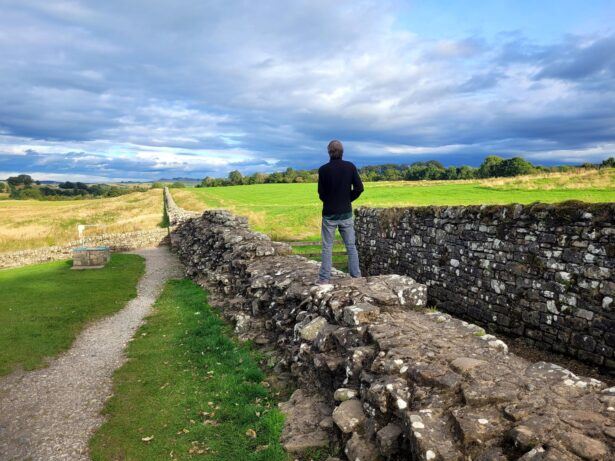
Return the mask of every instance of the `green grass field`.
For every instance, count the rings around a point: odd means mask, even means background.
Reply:
[[[289,459],[278,442],[284,419],[269,391],[260,382],[266,377],[258,365],[258,355],[247,346],[230,340],[231,330],[211,309],[201,288],[189,280],[175,280],[169,282],[155,306],[154,313],[139,330],[127,350],[129,361],[114,374],[114,395],[104,409],[108,419],[90,441],[91,456],[94,461],[127,460],[142,461],[198,459],[222,461],[280,461]]]
[[[365,193],[355,202],[355,206],[376,206],[381,207],[404,206],[498,204],[544,202],[551,203],[569,200],[580,200],[588,202],[615,202],[615,169],[600,170],[582,171],[577,173],[490,179],[479,181],[385,182],[365,183]],[[174,189],[173,195],[179,205],[187,209],[198,211],[208,208],[226,208],[238,214],[248,217],[253,228],[279,240],[319,240],[320,212],[321,206],[316,193],[316,184],[269,184],[208,188]]]
[[[345,248],[343,244],[335,244],[333,249],[334,253],[332,258],[333,266],[338,269],[347,272],[348,267],[347,256],[345,253]],[[321,255],[320,257],[321,245],[308,245],[306,246],[293,246],[293,253],[296,254],[302,255],[310,259],[317,261],[321,261]],[[345,254],[335,254],[343,252]]]
[[[0,270],[0,376],[9,373],[17,367],[29,370],[43,365],[46,358],[54,356],[70,347],[79,331],[89,322],[119,310],[132,298],[136,296],[136,285],[144,270],[144,259],[135,255],[114,254],[111,260],[104,269],[87,271],[72,271],[70,261],[55,262],[12,269]]]

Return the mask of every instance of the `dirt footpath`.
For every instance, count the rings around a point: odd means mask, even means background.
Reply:
[[[88,460],[88,440],[104,420],[100,413],[112,390],[112,373],[125,362],[124,348],[150,310],[168,279],[181,277],[180,265],[166,246],[134,252],[146,258],[146,271],[139,283],[137,297],[129,302],[124,309],[87,327],[77,338],[71,349],[50,363],[49,367],[25,373],[15,373],[0,380],[0,460]]]

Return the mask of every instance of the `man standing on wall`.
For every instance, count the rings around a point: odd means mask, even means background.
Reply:
[[[348,258],[348,264],[349,272],[352,277],[361,277],[358,254],[355,242],[355,233],[351,202],[360,196],[364,188],[356,167],[353,163],[342,160],[343,152],[343,144],[337,140],[333,140],[328,144],[329,162],[319,168],[318,191],[320,199],[323,203],[321,232],[322,238],[322,261],[317,284],[326,284],[330,282],[332,263],[332,252],[335,234],[335,230],[338,229],[346,247]]]

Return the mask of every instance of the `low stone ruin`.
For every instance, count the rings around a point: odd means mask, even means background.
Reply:
[[[111,257],[110,248],[105,246],[100,246],[98,247],[78,247],[73,249],[73,256],[72,269],[77,270],[102,268],[109,262]]]
[[[277,348],[276,371],[292,373],[299,388],[282,408],[288,414],[282,441],[287,450],[296,453],[328,446],[339,449],[338,456],[353,460],[489,460],[558,461],[615,459],[615,390],[596,380],[583,378],[550,363],[531,363],[508,352],[506,344],[479,327],[426,308],[426,287],[407,276],[385,275],[353,279],[337,272],[331,285],[314,286],[319,264],[291,253],[289,245],[273,242],[266,236],[249,230],[246,219],[221,211],[206,211],[202,216],[178,222],[170,239],[186,269],[187,275],[225,300],[219,306],[226,317],[234,321],[238,335]]]
[[[112,252],[128,251],[140,248],[155,247],[167,241],[169,231],[165,228],[158,228],[149,230],[120,233],[110,233],[88,236],[81,240],[77,240],[69,242],[64,245],[54,246],[49,246],[40,248],[0,253],[0,269],[60,260],[70,259],[73,255],[73,249],[78,246],[108,246]]]

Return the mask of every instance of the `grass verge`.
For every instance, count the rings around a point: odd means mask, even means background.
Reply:
[[[136,296],[136,285],[144,270],[144,259],[136,255],[114,254],[105,269],[72,271],[70,261],[48,263],[12,269],[0,270],[0,285],[2,293],[0,297],[0,376],[9,373],[18,366],[29,370],[43,365],[46,357],[54,356],[70,347],[76,336],[87,323],[119,310],[132,298]]]
[[[278,441],[284,420],[268,390],[261,383],[265,377],[258,365],[258,355],[246,344],[239,344],[230,338],[231,330],[210,308],[202,289],[189,280],[174,280],[169,282],[155,306],[155,312],[138,332],[126,351],[130,360],[116,372],[114,379],[114,395],[106,405],[107,420],[90,441],[91,456],[94,461],[129,460],[180,460],[195,459],[225,461],[288,460]]]

